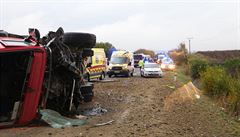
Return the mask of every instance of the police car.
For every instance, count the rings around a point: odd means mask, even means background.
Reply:
[[[163,73],[159,64],[155,63],[145,63],[143,67],[144,68],[142,68],[140,73],[142,77],[163,77]]]

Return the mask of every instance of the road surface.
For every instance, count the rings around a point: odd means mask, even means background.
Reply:
[[[176,89],[184,85],[182,85],[177,82],[173,82],[173,76],[166,72],[163,78],[143,78],[137,73],[132,77],[127,78],[121,77],[117,77],[111,78],[112,82],[94,82],[95,86],[95,97],[93,102],[81,105],[81,109],[92,108],[98,105],[107,110],[107,113],[101,115],[88,117],[88,124],[82,126],[65,128],[63,129],[55,129],[45,125],[30,127],[24,127],[0,130],[0,136],[24,137],[28,136],[37,137],[47,136],[66,137],[96,137],[100,136],[107,137],[183,137],[232,137],[239,136],[239,123],[236,122],[223,112],[223,110],[207,97],[200,92],[198,96],[194,97],[191,96],[191,91],[186,91],[184,87],[176,91]],[[102,126],[94,127],[95,124],[103,123],[111,121],[111,124]]]

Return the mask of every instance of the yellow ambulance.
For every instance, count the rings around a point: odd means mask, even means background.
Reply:
[[[103,80],[105,77],[106,70],[107,66],[107,62],[105,61],[107,61],[105,53],[103,48],[94,48],[90,49],[93,51],[93,56],[88,58],[86,72],[88,81],[92,80],[90,79],[94,79],[98,78],[99,80]]]
[[[122,50],[118,50],[120,51],[115,51],[112,53],[108,68],[108,72],[107,73],[110,78],[113,75],[123,75],[129,77],[129,76],[133,76],[134,70],[134,62],[133,53],[128,51]]]

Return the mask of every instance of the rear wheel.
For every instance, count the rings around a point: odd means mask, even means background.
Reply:
[[[93,87],[93,85],[88,83],[88,85],[86,85],[82,86],[80,90],[83,97],[83,101],[86,102],[91,102],[94,96]]]
[[[87,74],[87,79],[89,83],[91,81],[90,76],[90,74]]]
[[[83,49],[83,53],[82,54],[83,58],[88,57],[90,57],[94,55],[93,50],[89,49]]]
[[[84,96],[84,97],[83,101],[86,102],[91,102],[93,98],[94,94],[93,96],[93,92],[92,91],[92,95]]]
[[[105,77],[105,73],[103,71],[99,79],[99,80],[103,80]]]
[[[131,75],[130,70],[126,75],[126,77],[129,77]]]
[[[86,33],[81,33],[72,32],[68,33],[64,33],[63,38],[63,42],[69,46],[70,47],[88,48],[93,48],[95,46],[96,42],[96,36],[92,34]]]

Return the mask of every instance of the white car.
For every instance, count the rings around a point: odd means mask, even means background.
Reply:
[[[141,69],[141,73],[140,71],[142,77],[162,77],[163,75],[163,73],[159,64],[155,63],[145,63],[143,68]]]
[[[161,69],[164,70],[174,70],[176,68],[175,64],[174,64],[172,59],[168,58],[164,58],[162,61],[161,65]]]

